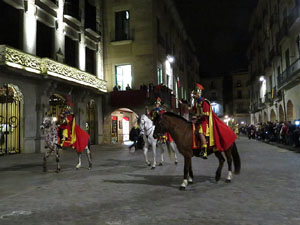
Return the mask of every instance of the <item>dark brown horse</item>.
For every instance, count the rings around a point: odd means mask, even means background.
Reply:
[[[184,178],[183,182],[180,187],[180,190],[184,190],[188,184],[193,182],[192,159],[193,156],[192,143],[193,134],[192,129],[192,123],[179,116],[171,112],[167,112],[161,115],[157,115],[154,119],[154,123],[155,127],[154,136],[158,136],[166,132],[169,132],[174,140],[180,153],[184,156]],[[240,158],[238,153],[237,148],[234,142],[231,147],[223,152],[227,160],[228,166],[228,176],[225,182],[231,182],[232,176],[232,162],[233,160],[235,170],[235,174],[239,174],[241,166]],[[215,180],[219,181],[221,177],[221,173],[225,159],[221,151],[213,151],[212,147],[208,147],[208,155],[214,153],[219,161],[219,165],[216,172]]]

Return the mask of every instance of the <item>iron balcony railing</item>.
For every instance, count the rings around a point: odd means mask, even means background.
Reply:
[[[298,74],[300,67],[300,58],[299,58],[291,65],[281,74],[278,77],[278,88],[280,89],[283,85],[287,84],[291,81],[294,76],[298,75]]]
[[[28,71],[37,74],[41,76],[46,76],[46,75],[58,78],[79,84],[90,87],[94,88],[102,92],[107,92],[106,81],[102,80],[98,78],[94,75],[80,70],[66,65],[47,58],[40,58],[38,57],[4,45],[0,45],[0,65],[4,65]]]

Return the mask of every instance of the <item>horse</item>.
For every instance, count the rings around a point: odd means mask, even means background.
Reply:
[[[167,112],[161,115],[157,115],[154,119],[155,130],[154,131],[154,137],[161,135],[162,133],[169,132],[174,140],[180,153],[184,156],[184,178],[183,182],[180,186],[180,190],[185,190],[188,184],[194,183],[193,182],[192,159],[193,155],[192,142],[193,134],[192,127],[192,123],[188,121],[182,117],[170,112]],[[238,151],[235,142],[228,148],[224,152],[227,160],[228,166],[228,175],[225,182],[230,183],[232,179],[232,162],[233,160],[235,170],[234,174],[239,174],[241,167],[241,163]],[[208,155],[214,153],[219,161],[219,165],[216,172],[215,179],[217,183],[220,179],[223,166],[225,160],[221,151],[214,151],[212,147],[208,147],[207,151]]]
[[[44,131],[45,135],[45,140],[47,149],[44,155],[43,160],[43,171],[47,173],[47,159],[53,151],[55,153],[57,166],[56,167],[56,172],[59,173],[61,169],[60,167],[59,160],[60,156],[59,153],[60,146],[58,144],[59,137],[58,136],[58,126],[57,126],[55,121],[50,117],[49,116],[45,116],[42,123],[40,127],[40,129]],[[85,148],[87,155],[90,170],[92,168],[91,153],[89,143]],[[80,170],[81,166],[81,158],[82,152],[77,151],[78,157],[78,162],[75,168]]]
[[[162,166],[164,161],[164,151],[165,145],[160,141],[159,141],[153,137],[153,133],[155,128],[151,119],[149,119],[147,115],[143,114],[140,119],[140,123],[141,133],[143,137],[145,144],[143,148],[146,164],[151,167],[151,164],[149,160],[147,155],[149,146],[153,147],[152,148],[153,154],[153,162],[151,169],[155,169],[156,165],[156,149],[157,145],[159,146],[161,150],[161,155],[160,153],[161,159],[161,163],[160,161],[159,166]],[[178,159],[176,154],[175,149],[177,149],[176,145],[173,140],[173,142],[166,142],[166,146],[168,149],[169,154],[172,151],[174,154],[175,161],[175,165],[179,164],[178,163]]]

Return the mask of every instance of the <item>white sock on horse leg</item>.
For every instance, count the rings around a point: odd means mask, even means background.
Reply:
[[[188,180],[186,179],[184,179],[182,185],[181,183],[181,187],[187,187],[188,183]]]
[[[229,171],[228,172],[227,180],[231,180],[232,178],[232,173],[233,172]]]

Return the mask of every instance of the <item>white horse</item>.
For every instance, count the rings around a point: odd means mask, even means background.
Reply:
[[[53,151],[55,153],[57,165],[56,171],[57,173],[61,170],[59,162],[60,155],[59,154],[58,138],[58,134],[57,129],[58,127],[51,117],[47,116],[46,115],[43,119],[42,126],[41,124],[40,129],[44,130],[45,136],[45,140],[47,147],[43,160],[43,168],[44,172],[47,172],[47,159]],[[88,160],[89,164],[89,168],[90,170],[92,166],[91,157],[91,153],[88,145],[87,145],[84,150],[86,150]],[[77,152],[78,156],[78,162],[75,168],[78,169],[81,167],[81,152]]]
[[[162,166],[164,161],[164,150],[167,146],[170,155],[171,151],[173,152],[175,160],[175,164],[179,163],[178,162],[178,159],[176,154],[175,149],[177,149],[176,145],[174,141],[170,142],[166,142],[166,144],[164,144],[153,137],[153,132],[154,134],[155,127],[152,120],[147,117],[144,113],[141,117],[140,122],[141,133],[143,137],[145,144],[143,148],[146,164],[151,167],[151,163],[148,159],[148,155],[147,155],[149,147],[151,146],[153,153],[153,163],[151,169],[155,169],[156,165],[156,149],[158,145],[161,151],[161,160],[158,166]]]

